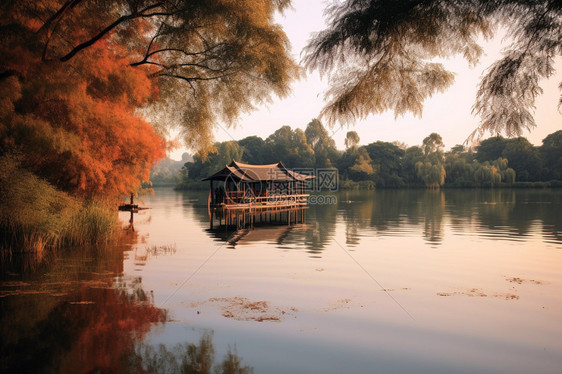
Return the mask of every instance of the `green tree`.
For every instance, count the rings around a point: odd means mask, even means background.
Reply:
[[[262,164],[266,159],[265,141],[261,137],[255,136],[250,136],[245,138],[238,141],[238,143],[243,149],[242,161],[252,164]]]
[[[358,156],[358,151],[359,147],[353,147],[347,149],[338,160],[337,165],[339,176],[342,179],[350,179],[349,170],[355,163]]]
[[[513,138],[506,141],[506,145],[502,153],[502,157],[507,159],[511,168],[513,168],[519,181],[539,181],[541,178],[541,160],[539,150],[535,147],[524,137]]]
[[[346,149],[352,148],[357,146],[360,142],[360,138],[357,132],[355,131],[348,131],[345,138],[345,145]]]
[[[423,147],[424,153],[427,157],[430,153],[442,152],[444,145],[442,139],[442,138],[439,134],[435,133],[431,133],[430,135],[423,139]]]
[[[305,132],[307,142],[313,149],[315,157],[315,166],[321,168],[332,167],[335,163],[335,159],[339,156],[334,141],[320,121],[314,118],[306,127]]]
[[[440,163],[434,163],[427,159],[424,161],[418,161],[415,166],[418,177],[424,182],[427,188],[433,189],[437,189],[444,184],[445,180],[446,172],[442,164]]]
[[[377,172],[374,178],[377,187],[391,187],[395,188],[404,186],[404,181],[400,174],[402,171],[402,159],[405,155],[405,151],[392,143],[378,141],[365,146],[373,165]]]
[[[543,140],[543,144],[540,148],[540,152],[544,161],[544,177],[548,180],[562,180],[562,129],[549,135]]]
[[[353,165],[349,168],[348,173],[350,179],[357,181],[372,180],[375,170],[372,165],[372,161],[365,147],[360,147],[355,153],[355,159]]]
[[[424,154],[422,149],[418,146],[413,146],[406,149],[403,160],[403,169],[402,174],[407,184],[411,186],[419,185],[423,185],[423,181],[419,177],[417,173],[416,166],[417,163],[424,160]]]
[[[486,161],[491,161],[501,157],[507,143],[506,139],[500,136],[492,137],[481,141],[479,145],[476,148],[476,152],[475,156],[478,161],[482,163]]]
[[[472,65],[476,64],[483,52],[479,42],[480,37],[490,38],[500,25],[505,27],[513,41],[500,60],[493,64],[482,79],[474,109],[483,119],[474,134],[482,135],[485,131],[512,136],[535,126],[532,114],[535,99],[541,92],[539,81],[553,75],[554,56],[560,56],[562,51],[562,3],[558,0],[523,1],[511,0],[442,1],[438,0],[417,1],[411,0],[348,0],[335,3],[327,11],[329,18],[327,29],[318,33],[306,46],[304,62],[308,69],[317,69],[328,76],[331,85],[326,95],[328,103],[322,112],[331,124],[336,121],[349,122],[367,115],[392,110],[397,116],[408,111],[421,116],[423,102],[433,94],[444,90],[452,84],[454,77],[442,64],[431,61],[435,57],[446,57],[460,54]]]
[[[422,179],[426,187],[433,189],[438,188],[444,184],[446,175],[446,171],[444,165],[444,158],[442,150],[444,146],[441,136],[436,133],[431,133],[430,135],[423,139],[423,152],[425,157],[423,161],[418,161],[415,166],[417,176]]]
[[[270,157],[269,162],[283,161],[288,168],[305,168],[314,166],[314,151],[307,141],[305,133],[300,129],[292,130],[290,126],[283,126],[268,137],[265,141]]]
[[[497,171],[494,169],[492,167],[488,161],[485,162],[477,166],[474,172],[474,179],[477,184],[481,186],[493,186],[495,181],[497,180]]]
[[[465,149],[464,145],[458,144],[452,147],[450,152],[453,154],[461,154],[465,152]]]
[[[376,171],[373,165],[369,154],[364,146],[355,146],[347,149],[338,160],[337,165],[339,172],[339,177],[344,180],[361,181],[373,180]]]
[[[500,182],[506,184],[510,185],[514,183],[516,177],[516,173],[514,169],[508,167],[508,160],[505,158],[499,158],[491,164],[496,168],[497,171],[500,175]]]
[[[474,183],[473,178],[474,173],[473,164],[469,162],[463,157],[459,157],[459,154],[453,154],[446,158],[445,165],[446,177],[445,182],[452,185],[456,186],[469,187]]]
[[[489,187],[487,186],[493,187],[502,183],[505,184],[510,185],[514,183],[516,174],[512,168],[508,168],[508,160],[504,158],[499,158],[492,162],[486,161],[480,164],[479,163],[475,164],[473,179],[476,185],[480,186]]]

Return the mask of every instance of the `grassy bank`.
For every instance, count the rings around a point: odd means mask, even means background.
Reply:
[[[40,259],[50,252],[64,247],[104,242],[109,240],[115,235],[117,224],[117,216],[114,210],[108,203],[97,200],[88,201],[74,197],[58,190],[50,184],[31,173],[20,167],[16,159],[5,157],[0,157],[0,252],[2,261],[9,260],[14,253],[23,252],[35,253]]]

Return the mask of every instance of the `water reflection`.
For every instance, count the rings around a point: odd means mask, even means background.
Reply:
[[[2,332],[1,357],[3,372],[78,372],[109,371],[119,367],[127,352],[131,352],[137,339],[142,339],[154,323],[163,323],[166,319],[166,312],[153,306],[152,297],[143,290],[139,278],[129,282],[121,278],[115,285],[111,285],[106,279],[88,283],[82,282],[72,287],[58,286],[57,290],[31,289],[15,294],[3,296],[0,303]]]
[[[156,257],[161,256],[172,255],[176,253],[176,248],[175,244],[168,244],[159,246],[153,245],[148,247],[140,248],[139,246],[135,246],[135,249],[133,254],[134,258],[134,265],[137,267],[141,267],[145,266],[151,257]]]
[[[345,243],[351,247],[360,245],[361,238],[367,236],[420,236],[430,245],[441,245],[444,239],[445,225],[449,225],[454,235],[478,235],[484,238],[514,240],[523,240],[533,232],[542,232],[545,242],[562,243],[562,190],[521,190],[511,189],[444,190],[440,191],[411,190],[341,191],[336,194],[338,204],[310,205],[306,217],[305,224],[276,229],[256,227],[253,232],[246,230],[234,233],[207,230],[215,239],[226,241],[233,245],[260,241],[272,243],[283,249],[298,247],[303,248],[312,256],[321,256],[322,252],[333,239],[338,222],[345,224]],[[203,228],[209,218],[205,206],[192,200],[184,200],[184,205],[193,208]]]
[[[473,372],[488,372],[514,357],[519,358],[501,372],[534,372],[526,368],[509,370],[527,361],[531,365],[553,367],[560,351],[556,319],[561,303],[559,295],[559,252],[537,242],[544,241],[562,249],[562,191],[535,190],[345,191],[337,193],[337,204],[310,205],[304,225],[261,226],[234,234],[208,230],[207,196],[166,190],[146,204],[153,208],[135,216],[136,231],[128,230],[121,246],[107,248],[75,248],[41,263],[21,259],[2,269],[0,300],[0,372],[180,372],[185,369],[200,372],[251,372],[234,350],[227,351],[226,346],[236,337],[241,352],[257,368],[293,372],[327,372],[345,356],[346,364],[331,371],[367,372],[372,363],[384,361],[387,352],[375,354],[364,347],[386,347],[393,357],[405,357],[414,361],[406,369],[392,359],[380,372],[415,372],[418,357],[429,360],[424,372],[438,372],[445,357],[451,362],[442,372],[458,372],[456,352],[470,352],[477,363]],[[388,293],[424,324],[425,332],[404,322]],[[376,293],[358,263],[387,287]],[[292,363],[279,366],[279,352],[286,352]],[[195,336],[189,331],[216,331],[216,353],[211,332]],[[341,247],[352,247],[357,264],[344,253]],[[440,251],[422,251],[429,246],[440,245]],[[241,251],[216,251],[224,245]],[[170,308],[169,315],[155,300]],[[550,356],[536,356],[545,348]],[[511,256],[512,248],[518,248],[517,256]],[[347,361],[357,364],[349,370]],[[514,246],[514,239],[525,244]]]
[[[155,325],[162,325],[169,320],[167,310],[155,305],[153,291],[145,289],[142,277],[124,273],[124,261],[131,258],[135,267],[145,267],[155,257],[176,255],[176,245],[146,245],[146,234],[132,229],[132,219],[123,227],[121,240],[118,245],[77,247],[56,253],[39,261],[36,257],[23,254],[9,262],[2,262],[0,285],[0,372],[89,373],[93,372],[150,373],[178,373],[182,372],[205,373],[251,373],[253,368],[244,365],[235,350],[229,349],[222,361],[215,361],[212,333],[206,332],[198,343],[185,342],[170,349],[163,345],[155,346],[143,342]]]
[[[287,225],[287,222],[280,224],[263,224],[257,225],[250,229],[232,230],[227,230],[223,227],[208,230],[208,222],[207,197],[200,193],[186,193],[181,201],[186,211],[192,211],[196,217],[202,230],[206,231],[212,238],[228,243],[232,247],[252,243],[271,243],[282,249],[303,248],[312,256],[319,256],[324,249],[328,246],[335,232],[338,206],[334,204],[315,205],[306,210],[303,223]]]
[[[0,333],[2,337],[0,344],[1,372],[78,372],[111,371],[120,366],[125,354],[133,349],[138,339],[142,339],[154,323],[163,323],[166,319],[167,312],[154,306],[152,294],[144,290],[141,277],[127,277],[123,275],[124,251],[138,240],[137,234],[130,230],[117,248],[112,246],[73,248],[55,254],[50,258],[30,268],[28,259],[22,258],[4,265],[0,286]]]
[[[248,374],[253,373],[253,368],[242,364],[242,358],[238,356],[236,349],[229,348],[222,361],[218,364],[215,360],[215,348],[212,340],[213,336],[213,332],[205,332],[201,338],[199,344],[191,343],[180,343],[170,349],[166,345],[161,344],[157,347],[150,345],[139,345],[128,361],[130,365],[126,368],[128,372],[159,373],[187,373],[208,374],[212,373],[221,374]]]
[[[332,204],[321,204],[317,205],[311,205],[304,230],[297,231],[298,235],[293,240],[296,244],[303,242],[308,253],[312,256],[320,256],[322,252],[331,242],[336,230],[338,205]]]
[[[448,209],[452,218],[462,226],[468,220],[474,223],[481,235],[488,236],[498,239],[521,240],[538,230],[540,233],[541,229],[536,226],[541,225],[545,240],[553,240],[560,243],[560,232],[562,225],[560,209],[561,203],[562,191],[554,190],[521,190],[501,189],[499,190],[481,190],[467,191],[462,194],[456,193],[447,193]]]
[[[425,193],[423,197],[423,209],[422,207],[424,225],[423,236],[429,243],[438,244],[442,242],[443,238],[443,219],[445,212],[445,197],[444,193],[440,191],[430,190]]]
[[[228,243],[231,248],[241,245],[249,245],[255,243],[264,242],[273,243],[279,246],[283,246],[287,238],[295,227],[286,225],[257,225],[251,228],[245,228],[234,231],[229,231],[223,228],[211,229],[205,230],[214,238]]]

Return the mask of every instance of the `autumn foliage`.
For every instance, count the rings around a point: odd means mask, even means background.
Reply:
[[[126,46],[115,38],[104,38],[67,63],[44,60],[39,28],[41,24],[35,18],[25,18],[26,13],[16,10],[3,19],[2,30],[7,31],[0,41],[0,52],[3,57],[0,81],[0,155],[17,154],[23,168],[36,174],[58,188],[79,196],[115,196],[135,191],[143,180],[147,180],[152,163],[164,156],[165,142],[137,111],[149,101],[157,97],[158,91],[147,69],[131,67]]]
[[[1,152],[18,152],[26,156],[24,166],[64,190],[85,195],[121,193],[134,190],[154,160],[162,156],[162,142],[138,113],[148,116],[152,125],[161,130],[175,128],[186,146],[205,151],[211,145],[213,129],[221,122],[230,125],[242,114],[271,99],[272,94],[282,97],[289,93],[289,83],[301,74],[289,51],[289,41],[281,27],[275,23],[274,15],[290,6],[290,0],[181,0],[177,1],[139,0],[43,0],[45,1],[0,2],[0,53],[0,91],[2,95],[0,137]]]

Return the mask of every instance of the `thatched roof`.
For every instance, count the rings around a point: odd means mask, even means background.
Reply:
[[[308,179],[314,178],[314,176],[300,173],[287,169],[281,161],[275,164],[257,165],[246,164],[233,160],[231,163],[221,170],[214,174],[202,180],[214,180],[224,181],[227,179],[232,179],[238,181],[252,182],[269,181],[304,181]]]

